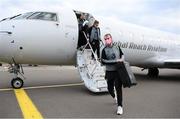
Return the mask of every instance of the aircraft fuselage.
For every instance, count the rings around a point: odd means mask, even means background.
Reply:
[[[21,18],[5,20],[0,22],[0,61],[9,63],[13,63],[13,59],[19,64],[33,64],[56,65],[76,65],[76,54],[78,38],[78,22],[77,17],[74,11],[65,9],[60,12],[49,12],[57,15],[56,20],[43,20],[31,19],[30,17],[22,19]],[[135,25],[130,24],[119,21],[115,22],[109,19],[99,18],[98,19],[100,22],[101,36],[103,41],[103,36],[107,33],[111,33],[115,44],[119,45],[122,49],[125,55],[125,59],[132,65],[146,68],[147,67],[164,67],[165,60],[172,59],[180,59],[180,54],[179,56],[180,48],[180,40],[178,35],[163,32],[149,29]],[[176,52],[176,54],[173,53]]]

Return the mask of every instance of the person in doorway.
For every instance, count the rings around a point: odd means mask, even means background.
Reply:
[[[86,36],[87,34],[88,24],[87,26],[88,22],[85,18],[85,14],[82,13],[79,18],[78,20],[79,34],[78,47],[76,48],[79,48],[87,43],[86,37],[85,37],[83,32],[85,32]]]
[[[96,50],[97,53],[97,57],[99,60],[100,56],[100,47],[101,35],[99,25],[99,21],[95,20],[93,26],[89,28],[88,33],[89,37],[89,41],[91,45],[94,52],[94,54]],[[92,52],[92,57],[94,60],[94,56]]]
[[[117,100],[117,106],[118,104],[117,113],[119,115],[123,114],[122,96],[122,83],[120,79],[121,78],[118,74],[116,66],[116,64],[124,61],[124,57],[123,53],[120,48],[116,45],[113,44],[113,42],[111,34],[105,34],[104,38],[105,42],[105,46],[102,51],[102,55],[101,58],[102,64],[105,64],[106,66],[106,71],[105,78],[107,79],[108,91],[110,94],[114,99],[115,100]],[[114,91],[114,90],[114,86],[116,90],[116,97]]]

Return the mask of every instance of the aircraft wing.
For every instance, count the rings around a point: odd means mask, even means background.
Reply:
[[[176,68],[180,68],[180,59],[166,59],[168,60],[164,60],[164,65],[168,67]]]

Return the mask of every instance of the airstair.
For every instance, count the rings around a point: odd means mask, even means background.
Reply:
[[[83,34],[85,35],[87,42],[87,44],[81,48],[77,50],[77,60],[76,58],[77,64],[77,66],[82,82],[83,80],[86,87],[86,88],[93,92],[107,92],[107,83],[105,79],[105,70],[104,66],[102,66],[100,62],[97,58],[97,56],[93,51],[91,46],[89,42],[89,39],[87,38],[85,33]],[[95,58],[93,60],[91,56],[92,52]]]

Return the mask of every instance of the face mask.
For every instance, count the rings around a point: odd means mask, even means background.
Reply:
[[[110,38],[106,38],[105,43],[107,45],[111,45],[112,43],[112,39]]]

